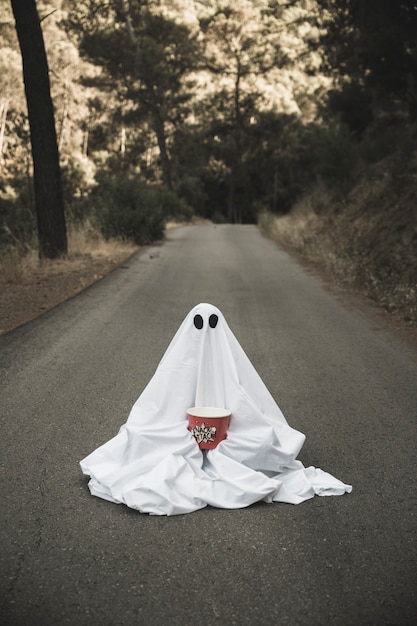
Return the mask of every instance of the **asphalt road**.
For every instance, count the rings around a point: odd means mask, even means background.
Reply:
[[[166,244],[144,249],[124,266],[83,293],[32,322],[0,338],[1,452],[0,551],[1,625],[229,625],[409,625],[417,618],[416,536],[416,486],[417,350],[376,308],[327,285],[250,226],[204,225],[170,231]],[[241,510],[206,509],[186,516],[152,517],[90,496],[77,462],[116,433],[153,372],[183,318],[196,303],[206,301],[218,306],[292,426],[304,432],[308,438],[299,458],[306,464],[323,468],[353,486],[353,493],[339,497],[317,497],[297,506],[261,503]]]

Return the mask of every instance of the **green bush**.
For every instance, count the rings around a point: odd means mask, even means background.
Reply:
[[[148,187],[149,192],[155,199],[156,203],[161,206],[166,219],[171,219],[175,221],[184,221],[186,222],[191,220],[194,214],[193,210],[186,202],[186,201],[178,197],[174,192],[162,187]]]
[[[340,90],[334,90],[329,92],[328,97],[328,107],[331,112],[339,116],[340,120],[356,137],[360,138],[366,129],[372,121],[373,117],[371,98],[370,94],[365,90],[363,86],[354,82],[344,84]]]
[[[372,129],[373,131],[365,135],[360,144],[360,151],[362,159],[367,163],[376,163],[392,153],[396,146],[400,145],[404,146],[404,141],[406,137],[402,136],[402,132],[394,126],[388,126],[387,128],[381,127],[377,129]]]
[[[131,240],[140,245],[144,245],[162,239],[166,220],[171,219],[183,220],[191,218],[192,212],[186,203],[180,199],[172,192],[163,188],[149,185],[139,178],[137,174],[130,172],[114,171],[109,174],[108,170],[99,172],[97,179],[98,185],[94,193],[96,213],[99,226],[106,237],[121,237]]]
[[[145,185],[133,179],[121,180],[116,188],[105,189],[101,188],[98,195],[96,208],[99,224],[103,233],[106,237],[122,237],[131,240],[140,245],[150,243],[163,237],[165,217],[161,207],[155,202],[155,198]]]
[[[319,178],[330,188],[344,192],[351,182],[360,161],[357,141],[342,127],[329,127],[319,135],[316,150],[317,161],[316,170]]]
[[[23,245],[32,240],[33,236],[36,232],[36,219],[33,194],[31,184],[23,177],[17,177],[8,184],[0,186],[0,246],[13,245],[19,242]]]

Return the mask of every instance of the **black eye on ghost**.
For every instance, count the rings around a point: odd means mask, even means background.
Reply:
[[[196,314],[194,317],[194,324],[197,329],[202,329],[204,324],[204,320],[200,314]],[[211,314],[209,318],[209,325],[211,328],[215,328],[218,322],[218,316],[215,314]]]
[[[198,314],[194,316],[194,324],[197,329],[202,329],[204,324],[203,319],[201,315]]]

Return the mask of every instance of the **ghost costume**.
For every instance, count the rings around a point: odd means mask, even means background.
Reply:
[[[80,464],[84,474],[90,476],[89,486],[91,494],[116,503],[122,503],[141,512],[158,515],[172,515],[192,512],[208,505],[229,509],[246,507],[258,501],[298,504],[316,495],[340,495],[353,489],[324,471],[313,467],[305,468],[297,458],[305,439],[304,435],[290,426],[229,327],[222,313],[213,305],[202,303],[192,309],[173,338],[152,378],[134,405],[127,420],[116,436],[83,459]],[[227,436],[214,450],[201,450],[188,428],[187,409],[194,406],[228,408],[232,415]]]

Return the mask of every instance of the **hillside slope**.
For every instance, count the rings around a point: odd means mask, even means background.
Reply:
[[[336,279],[349,286],[364,293],[409,323],[417,324],[417,159],[415,154],[407,158],[402,154],[394,153],[389,156],[359,171],[348,192],[343,195],[320,184],[302,198],[288,215],[277,217],[265,213],[261,219],[261,226],[268,235],[299,252],[306,258],[319,264],[331,272]]]

